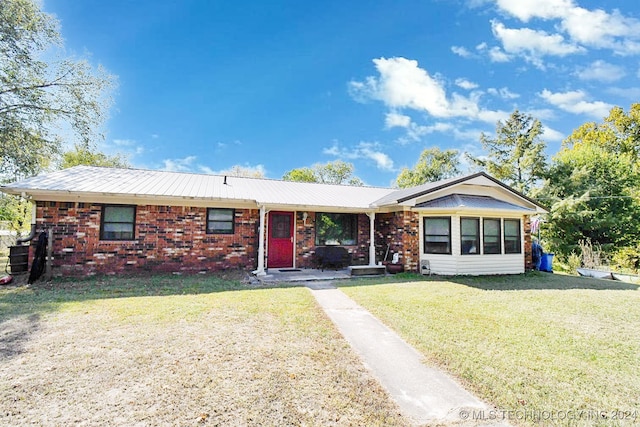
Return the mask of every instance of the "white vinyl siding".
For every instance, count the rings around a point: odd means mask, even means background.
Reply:
[[[431,273],[445,275],[483,275],[506,274],[517,274],[524,273],[524,244],[523,240],[524,232],[522,228],[524,222],[521,217],[510,217],[496,213],[485,214],[479,213],[475,215],[467,212],[463,214],[451,214],[451,241],[452,255],[427,254],[422,250],[420,256],[421,260],[429,260]],[[462,255],[461,225],[461,218],[478,218],[480,225],[480,236],[483,236],[483,219],[501,219],[501,228],[503,227],[504,219],[519,220],[520,226],[520,253],[514,254],[504,254],[504,247],[501,248],[501,254],[481,254],[476,256]],[[431,216],[438,217],[446,217],[441,213],[432,215],[424,214],[422,218]],[[425,237],[421,229],[421,239]],[[483,239],[479,245],[483,247]],[[421,241],[421,248],[425,247]],[[423,225],[424,219],[419,224]]]

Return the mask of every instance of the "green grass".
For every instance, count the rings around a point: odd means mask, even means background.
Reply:
[[[51,284],[0,288],[0,402],[0,425],[109,425],[406,425],[395,405],[373,379],[315,302],[308,290],[300,287],[258,287],[212,276],[154,276],[55,281]]]
[[[459,278],[413,278],[406,276],[399,281],[392,279],[342,283],[341,289],[395,330],[423,354],[428,362],[441,367],[453,374],[468,388],[489,402],[504,410],[556,411],[585,410],[605,411],[610,417],[599,420],[561,421],[558,425],[615,425],[619,423],[610,416],[617,410],[631,411],[633,417],[620,424],[640,423],[640,290],[634,285],[542,273],[518,276]],[[513,423],[540,425],[536,422],[513,419]]]

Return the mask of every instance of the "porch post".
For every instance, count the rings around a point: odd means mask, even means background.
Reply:
[[[375,212],[371,212],[367,214],[370,220],[370,234],[369,257],[369,266],[373,266],[376,264],[375,259],[375,231],[374,227],[375,219]]]
[[[264,261],[265,257],[265,224],[266,208],[263,204],[260,208],[260,216],[259,235],[258,258],[258,265],[257,269],[253,273],[257,276],[266,276]]]

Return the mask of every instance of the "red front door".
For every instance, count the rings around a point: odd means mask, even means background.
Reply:
[[[267,267],[272,268],[293,267],[293,251],[294,245],[293,232],[294,228],[293,224],[293,212],[270,212],[268,230],[269,234],[268,245],[268,256]]]

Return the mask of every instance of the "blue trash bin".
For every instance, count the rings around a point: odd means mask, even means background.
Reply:
[[[539,271],[551,272],[553,271],[552,267],[552,263],[554,255],[554,253],[543,253],[541,259]]]

